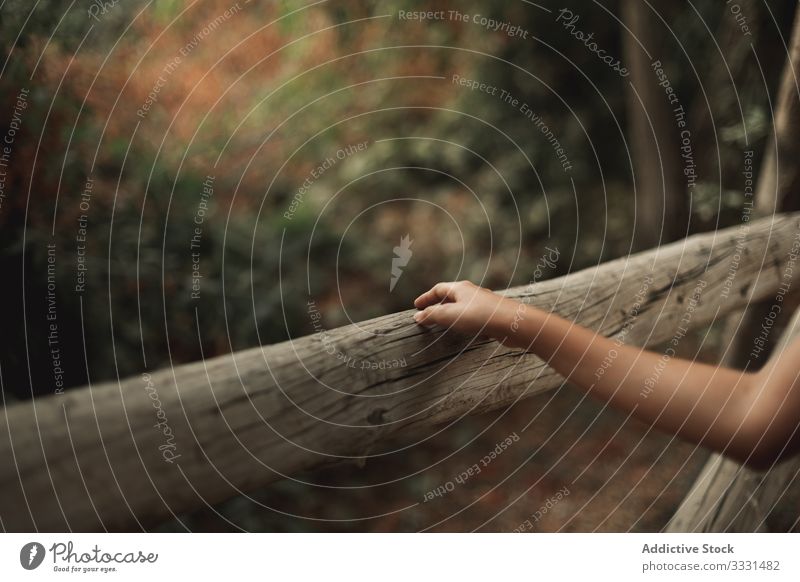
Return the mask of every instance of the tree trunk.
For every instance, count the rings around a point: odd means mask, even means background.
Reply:
[[[776,101],[773,130],[763,161],[756,192],[756,209],[762,216],[783,211],[800,209],[800,10],[796,10],[786,62],[783,72]]]
[[[682,172],[678,132],[671,106],[651,67],[652,60],[658,60],[661,49],[661,24],[655,20],[649,7],[641,0],[624,0],[622,4],[623,20],[629,31],[623,31],[623,52],[630,71],[630,85],[627,89],[627,99],[629,146],[632,156],[636,206],[634,246],[638,249],[650,248],[685,237],[688,233],[688,215],[687,194]]]
[[[788,55],[784,68],[777,98],[772,136],[762,163],[756,188],[754,203],[756,216],[769,216],[776,212],[800,209],[800,10],[796,10]],[[748,355],[751,351],[753,338],[757,337],[762,324],[769,315],[771,302],[748,305],[745,310],[732,316],[726,326],[725,337],[730,338],[730,343],[727,347],[722,362],[730,367],[743,367],[750,359]],[[761,366],[770,354],[773,343],[771,335],[759,361],[749,361],[754,370]],[[774,324],[778,330],[786,326],[787,318],[784,311]]]

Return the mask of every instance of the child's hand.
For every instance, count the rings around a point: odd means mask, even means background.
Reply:
[[[507,345],[514,346],[518,328],[526,309],[525,305],[513,300],[505,298],[487,289],[479,287],[468,281],[438,283],[430,290],[418,297],[414,303],[417,308],[423,310],[415,314],[415,322],[424,325],[440,325],[470,336],[487,335]]]

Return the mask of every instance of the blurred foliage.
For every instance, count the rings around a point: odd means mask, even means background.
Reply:
[[[548,277],[626,253],[630,244],[632,210],[622,81],[542,12],[523,3],[439,2],[436,10],[453,9],[518,24],[531,33],[526,41],[467,22],[399,20],[396,12],[429,7],[420,1],[329,2],[307,8],[302,3],[168,2],[117,2],[95,20],[87,16],[90,6],[55,0],[34,4],[8,0],[0,22],[6,65],[1,81],[4,124],[21,86],[31,89],[30,105],[14,147],[9,184],[14,186],[1,211],[4,273],[28,272],[24,285],[10,291],[12,300],[27,294],[30,312],[12,317],[6,339],[8,385],[27,384],[26,355],[15,349],[40,326],[47,241],[58,243],[58,307],[77,362],[82,362],[84,337],[91,357],[87,370],[69,369],[70,384],[133,373],[142,368],[195,359],[210,355],[312,332],[304,307],[310,296],[322,307],[328,328],[405,307],[419,290],[439,279],[470,278],[493,288],[526,283],[545,246],[558,247],[564,259]],[[670,28],[663,57],[679,96],[694,116],[696,151],[720,151],[705,160],[694,209],[696,230],[737,220],[738,173],[745,134],[755,149],[770,129],[764,84],[752,82],[754,66],[715,2],[662,8]],[[574,169],[565,172],[544,135],[513,106],[498,97],[453,84],[454,73],[503,89],[541,116],[565,150]],[[574,9],[610,53],[621,54],[616,4],[575,3]],[[203,179],[215,175],[212,207],[203,225],[201,257],[202,299],[191,300],[191,240]],[[85,293],[76,294],[76,234],[80,193],[89,177],[94,183],[88,219],[88,275]],[[311,171],[341,147],[369,141],[368,149],[338,162],[311,185],[291,221],[282,216]],[[411,235],[415,254],[395,292],[387,292],[392,249],[406,232]],[[782,54],[774,34],[755,35],[759,54]],[[754,30],[769,29],[772,16],[750,5]],[[721,55],[727,52],[730,77],[719,74]],[[712,49],[709,29],[730,46]],[[777,19],[792,8],[787,1],[773,11]],[[769,68],[767,83],[774,87],[779,67]],[[32,383],[50,391],[44,375]]]

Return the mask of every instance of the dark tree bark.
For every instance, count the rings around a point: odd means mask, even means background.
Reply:
[[[756,192],[756,209],[762,215],[800,208],[800,10],[795,16],[786,63],[783,71],[776,101],[773,131],[762,165]]]
[[[630,85],[627,90],[628,132],[633,162],[636,209],[634,247],[638,249],[648,248],[685,237],[687,233],[688,213],[687,195],[682,173],[678,134],[671,107],[651,68],[652,60],[661,60],[660,24],[644,0],[624,0],[622,4],[624,22],[629,31],[623,31],[623,52],[630,74]]]

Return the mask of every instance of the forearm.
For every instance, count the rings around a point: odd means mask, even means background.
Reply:
[[[611,340],[553,314],[549,314],[530,306],[525,306],[515,314],[516,323],[509,331],[516,336],[514,344],[526,346],[572,383],[620,409],[633,412],[639,419],[690,440],[745,459],[753,446],[747,418],[752,400],[753,374],[668,357]]]
[[[800,416],[800,338],[757,373],[749,373],[693,362],[632,347],[604,337],[555,315],[498,295],[466,281],[439,283],[416,299],[415,306],[420,309],[414,319],[422,325],[443,325],[464,333],[488,335],[508,345],[534,352],[575,385],[620,409],[631,412],[640,419],[686,439],[703,444],[760,468],[800,448],[800,433],[797,420]]]

